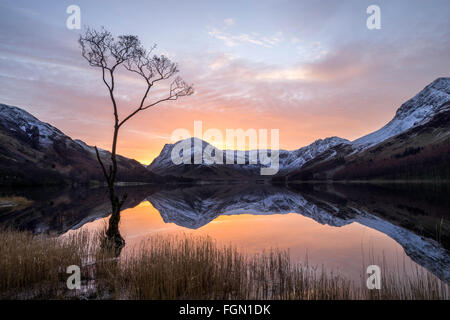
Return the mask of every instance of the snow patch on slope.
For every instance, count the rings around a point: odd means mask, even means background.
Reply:
[[[450,109],[450,78],[438,78],[426,87],[414,97],[403,104],[397,111],[395,116],[390,122],[380,129],[374,132],[353,141],[352,144],[356,152],[366,149],[394,136],[406,131],[414,126],[426,123],[435,115],[439,113]]]
[[[47,123],[42,122],[27,112],[17,107],[0,104],[0,121],[8,128],[8,122],[16,124],[18,128],[29,136],[31,135],[31,132],[37,128],[39,132],[39,143],[44,146],[47,146],[52,144],[55,137],[65,137],[64,133]]]

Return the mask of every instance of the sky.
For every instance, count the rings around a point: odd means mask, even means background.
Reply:
[[[67,29],[67,6],[78,5],[81,11],[81,25],[96,28],[103,26],[115,35],[136,34],[147,49],[156,44],[155,54],[163,54],[179,64],[180,76],[195,87],[195,95],[164,103],[140,113],[120,129],[118,153],[147,164],[155,158],[166,143],[171,143],[171,134],[175,129],[184,128],[192,132],[195,119],[203,121],[203,129],[216,128],[224,132],[228,129],[280,129],[279,148],[291,150],[299,148],[321,138],[336,136],[352,140],[378,129],[390,120],[403,102],[412,97],[436,78],[450,75],[450,6],[448,1],[375,1],[305,1],[293,0],[264,1],[132,1],[48,1],[0,0],[0,103],[21,107],[40,119],[53,125],[71,137],[105,149],[111,149],[113,115],[108,93],[101,80],[101,70],[92,67],[82,58],[77,40],[82,30]],[[142,82],[125,72],[119,72],[116,93],[122,118],[135,108],[145,88]],[[377,4],[381,11],[381,29],[369,30],[366,25],[368,5]],[[167,90],[165,84],[151,93],[153,99]]]

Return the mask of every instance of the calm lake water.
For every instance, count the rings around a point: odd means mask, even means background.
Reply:
[[[272,248],[289,249],[292,259],[331,270],[337,270],[352,279],[359,281],[368,264],[383,264],[390,269],[405,268],[408,274],[419,267],[450,282],[450,197],[448,185],[415,184],[403,185],[336,184],[332,185],[303,184],[286,187],[247,184],[241,185],[172,186],[163,188],[148,186],[120,188],[120,192],[129,194],[122,214],[120,230],[127,243],[125,250],[131,248],[150,235],[172,235],[181,233],[212,237],[220,243],[231,244],[248,253],[255,253]],[[23,196],[33,201],[32,205],[26,208],[0,208],[0,224],[57,236],[82,228],[92,230],[103,227],[110,212],[106,189],[55,189],[36,189],[2,190],[2,196]]]

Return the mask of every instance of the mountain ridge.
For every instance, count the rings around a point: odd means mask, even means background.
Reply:
[[[401,105],[397,110],[394,117],[383,127],[371,133],[354,140],[352,144],[356,151],[360,151],[366,149],[403,132],[417,125],[423,124],[431,119],[432,116],[450,109],[450,107],[446,106],[446,102],[450,101],[450,78],[440,77],[428,85],[412,98]]]
[[[80,140],[74,140],[55,127],[42,121],[19,107],[0,104],[0,185],[27,185],[58,184],[76,184],[103,183],[104,178],[93,147]],[[118,181],[125,182],[151,182],[160,178],[150,172],[138,161],[117,155],[119,171]],[[100,156],[107,164],[110,160],[110,152],[100,149]]]
[[[311,180],[370,180],[374,179],[389,180],[435,180],[446,181],[450,180],[450,171],[447,164],[450,157],[450,78],[438,78],[413,97],[404,103],[397,111],[393,119],[380,129],[374,132],[355,140],[349,145],[345,147],[333,147],[283,178],[288,181]],[[333,156],[326,153],[334,152]]]
[[[372,149],[386,142],[401,136],[408,132],[412,133],[408,143],[404,143],[405,136],[401,142],[396,142],[399,150],[394,150],[394,158],[398,159],[404,156],[411,159],[422,150],[416,148],[426,148],[425,143],[415,146],[422,138],[429,142],[435,141],[431,135],[447,136],[450,128],[446,113],[450,112],[450,77],[440,77],[429,84],[413,97],[400,106],[391,120],[380,129],[352,141],[337,137],[331,137],[317,140],[311,144],[291,151],[279,150],[279,172],[271,178],[274,182],[293,179],[305,180],[324,179],[332,179],[335,172],[345,167],[345,162],[359,156],[363,156],[367,153],[374,153]],[[258,164],[249,164],[249,151],[245,151],[245,164],[216,164],[208,165],[203,160],[201,164],[188,164],[176,165],[171,162],[170,156],[172,148],[183,141],[179,141],[173,144],[165,144],[159,156],[147,167],[151,171],[158,174],[170,173],[176,176],[184,176],[196,179],[262,179],[267,178],[259,174],[260,163],[258,157]],[[447,149],[447,141],[440,141],[439,146],[445,151],[430,161],[441,162]],[[442,163],[437,163],[442,176],[450,178],[450,174],[441,170]],[[194,143],[191,142],[191,158],[195,157]],[[370,157],[364,165],[368,168],[374,160]],[[432,133],[433,125],[437,125],[441,131]],[[202,152],[208,143],[202,140]],[[308,170],[306,175],[300,174],[306,167]],[[423,129],[421,134],[417,135],[419,126]],[[340,174],[340,179],[348,179],[345,175]],[[239,158],[233,149],[235,160]],[[215,150],[224,151],[213,147]]]
[[[210,164],[202,157],[201,163],[175,165],[172,161],[171,154],[173,149],[179,142],[164,145],[159,156],[147,167],[137,161],[118,155],[119,172],[118,181],[133,182],[148,182],[220,180],[234,181],[255,180],[272,180],[272,182],[302,180],[339,180],[377,178],[385,179],[414,178],[450,179],[450,171],[444,167],[450,156],[450,77],[442,77],[435,80],[398,108],[393,118],[382,128],[352,141],[334,136],[317,140],[306,146],[293,150],[279,150],[279,169],[275,176],[261,176],[261,168],[268,166],[260,159],[259,150],[242,151],[236,150],[219,150],[201,139],[201,151],[194,147],[195,138],[191,138],[190,158],[195,159],[198,152],[202,154],[207,146],[215,154],[222,151],[224,163],[227,151],[232,152],[234,164]],[[40,120],[26,111],[18,107],[0,104],[0,185],[24,185],[86,183],[93,181],[100,182],[104,180],[93,147],[80,140],[71,138],[55,127]],[[110,153],[105,150],[99,149],[103,161],[108,162]],[[251,152],[257,152],[257,163],[249,163]],[[399,170],[400,174],[392,174],[394,170]],[[420,166],[430,168],[420,171]],[[411,174],[415,169],[419,174]]]
[[[156,174],[170,173],[174,175],[179,175],[192,178],[198,175],[200,170],[202,175],[212,177],[215,173],[218,177],[227,178],[243,178],[251,176],[263,179],[265,177],[260,175],[260,168],[265,167],[261,162],[260,158],[259,151],[266,151],[265,149],[257,150],[221,150],[198,138],[193,137],[176,142],[173,144],[165,144],[160,154],[148,167],[150,171]],[[334,136],[321,139],[319,139],[304,147],[290,151],[284,150],[279,150],[279,173],[286,172],[301,165],[331,147],[336,145],[351,143],[348,140]],[[171,158],[172,150],[179,144],[185,142],[190,142],[190,153],[192,160],[196,158],[196,153],[200,152],[195,148],[195,141],[201,143],[202,148],[201,152],[202,156],[207,147],[212,148],[214,155],[218,152],[222,152],[222,159],[224,164],[207,164],[204,157],[201,157],[203,163],[183,164],[174,164]],[[234,157],[234,164],[226,164],[226,152],[232,152]],[[249,160],[251,152],[257,152],[257,164],[250,164]],[[239,160],[245,163],[240,164]]]

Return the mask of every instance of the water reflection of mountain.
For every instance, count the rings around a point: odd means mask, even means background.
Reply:
[[[166,223],[171,222],[181,226],[194,229],[203,226],[221,215],[250,214],[262,214],[297,213],[313,219],[319,223],[339,227],[355,222],[379,231],[387,235],[399,243],[404,249],[407,255],[412,259],[446,281],[450,281],[450,253],[443,245],[432,239],[422,236],[425,231],[430,233],[431,228],[440,225],[441,217],[439,213],[450,212],[439,206],[437,213],[427,214],[425,208],[432,208],[432,205],[415,200],[403,203],[401,196],[398,203],[392,203],[383,198],[383,193],[376,193],[384,189],[367,193],[367,186],[327,185],[297,185],[295,189],[289,189],[273,186],[266,186],[259,185],[250,187],[246,186],[216,186],[184,188],[155,192],[147,198],[160,213]],[[448,224],[442,224],[440,239],[448,239]],[[388,194],[392,196],[392,189]]]
[[[35,233],[44,233],[54,235],[59,235],[71,229],[76,229],[84,224],[110,215],[110,206],[107,189],[105,188],[94,188],[90,189],[82,188],[64,188],[56,187],[54,188],[36,188],[9,190],[0,190],[0,196],[6,197],[13,196],[24,197],[32,201],[32,204],[24,209],[18,210],[13,207],[8,207],[0,208],[0,225],[12,226],[20,230],[29,230]],[[139,187],[129,187],[125,188],[118,188],[119,194],[127,193],[128,197],[124,205],[124,209],[134,207],[144,200],[152,191],[151,189]]]
[[[121,193],[125,192],[129,195],[123,209],[133,207],[147,199],[159,212],[166,223],[171,222],[181,226],[193,229],[201,227],[221,215],[248,214],[262,215],[286,213],[296,213],[309,217],[322,224],[339,227],[356,222],[384,233],[399,243],[413,260],[448,282],[450,278],[450,229],[449,225],[450,199],[447,185],[434,186],[410,185],[406,187],[398,185],[338,184],[331,185],[305,184],[293,185],[288,188],[268,185],[247,185],[195,186],[174,187],[161,189],[153,187],[135,187],[119,188]],[[107,216],[110,212],[106,189],[100,188],[96,189],[39,189],[14,191],[13,195],[24,195],[33,201],[33,205],[22,210],[14,210],[10,208],[0,208],[0,224],[14,226],[20,229],[27,229],[37,233],[61,234],[70,229],[75,229],[88,222]],[[2,195],[11,195],[13,191],[3,191]]]

